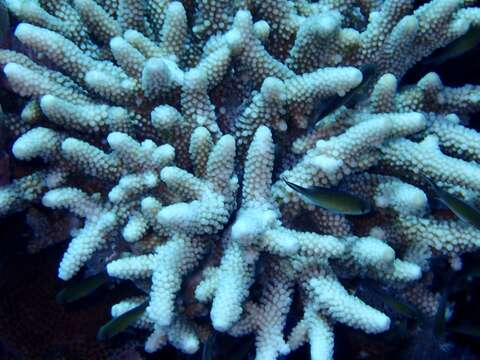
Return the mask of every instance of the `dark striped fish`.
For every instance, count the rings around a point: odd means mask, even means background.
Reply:
[[[323,118],[329,114],[334,112],[342,106],[345,106],[352,109],[357,103],[367,98],[368,96],[368,88],[376,78],[378,67],[373,64],[367,64],[359,68],[363,76],[362,82],[342,97],[338,95],[333,96],[326,101],[320,102],[316,109],[314,111],[314,118],[312,122],[315,123],[315,127],[319,127]]]
[[[95,290],[104,284],[110,279],[106,271],[101,273],[91,276],[79,281],[71,283],[58,293],[56,297],[56,301],[61,304],[68,303],[75,301],[79,299],[87,296],[94,292]]]
[[[435,197],[446,206],[459,218],[463,221],[472,225],[479,229],[480,229],[480,212],[466,202],[449,193],[438,188],[428,177],[422,176],[434,191]]]
[[[466,324],[455,325],[457,326],[448,327],[448,331],[455,333],[469,336],[473,337],[480,338],[480,326],[476,325]]]
[[[457,39],[452,42],[446,46],[434,52],[432,56],[423,61],[423,64],[427,65],[431,64],[435,65],[439,65],[445,62],[450,59],[458,57],[475,48],[480,44],[480,26],[470,26],[470,28],[464,35]]]
[[[410,304],[386,293],[377,293],[382,299],[384,303],[396,312],[406,317],[417,320],[423,320],[423,315],[417,308]]]
[[[135,307],[119,316],[114,318],[100,328],[97,334],[97,339],[101,341],[109,339],[124,331],[128,327],[134,324],[144,313],[148,305],[147,300],[141,304]]]
[[[211,334],[205,343],[204,342],[202,353],[202,360],[213,360],[214,358],[213,353],[214,355],[214,348],[216,340],[216,333],[215,331],[212,335]]]
[[[336,213],[350,215],[361,215],[369,213],[371,210],[371,204],[358,197],[348,193],[337,190],[315,186],[306,188],[290,182],[285,179],[283,179],[288,186],[299,193],[309,202],[320,207]]]
[[[441,297],[436,313],[434,317],[433,331],[434,335],[438,338],[442,338],[445,336],[446,328],[446,315],[448,296],[448,291],[444,291]]]
[[[8,10],[4,1],[0,1],[0,47],[5,47],[8,45],[9,39],[9,33],[11,30],[10,26],[10,22]]]

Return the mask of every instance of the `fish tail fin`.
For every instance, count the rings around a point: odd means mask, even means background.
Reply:
[[[433,191],[436,195],[438,192],[438,188],[434,182],[426,176],[420,173],[420,177],[424,180]]]
[[[288,186],[292,189],[301,194],[305,194],[306,190],[305,188],[301,186],[294,183],[287,181],[283,176],[282,179],[287,185]]]
[[[285,184],[291,187],[292,187],[293,184],[287,180],[286,179],[283,175],[281,178],[281,181],[282,179],[285,183]]]

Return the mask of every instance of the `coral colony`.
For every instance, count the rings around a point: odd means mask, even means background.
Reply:
[[[390,318],[355,295],[353,279],[367,279],[399,293],[429,316],[435,312],[440,297],[430,290],[429,258],[445,255],[455,267],[461,266],[460,254],[480,248],[480,230],[451,213],[439,216],[427,199],[433,185],[473,205],[480,194],[480,134],[466,127],[470,114],[480,111],[480,86],[468,85],[458,88],[444,87],[437,73],[428,73],[415,86],[398,86],[407,69],[480,25],[480,11],[471,0],[433,0],[414,10],[413,0],[236,0],[171,1],[157,0],[6,0],[6,5],[18,24],[14,30],[13,50],[0,49],[0,62],[8,87],[22,99],[22,111],[2,114],[3,131],[12,142],[12,155],[20,161],[34,160],[31,172],[0,188],[0,215],[36,208],[27,218],[41,233],[53,232],[41,209],[56,209],[72,237],[58,269],[58,277],[67,281],[85,268],[90,274],[106,270],[111,278],[134,282],[144,294],[111,306],[114,318],[146,302],[145,311],[133,326],[149,330],[144,349],[152,353],[169,344],[186,353],[195,353],[214,330],[236,336],[255,335],[256,359],[275,359],[309,343],[312,359],[332,359],[334,348],[333,326],[338,322],[373,335],[390,329]],[[373,206],[369,214],[354,216],[313,205],[285,182],[306,188],[321,187],[359,197]],[[332,99],[344,97],[367,83],[359,99],[321,110]],[[363,67],[374,65],[376,71],[368,84]],[[315,124],[311,121],[320,110],[325,113]]]

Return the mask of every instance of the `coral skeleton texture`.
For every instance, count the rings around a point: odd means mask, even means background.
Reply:
[[[422,173],[442,189],[470,201],[478,201],[480,192],[480,134],[466,127],[470,114],[480,111],[480,86],[445,87],[436,73],[429,73],[413,86],[399,87],[403,75],[417,62],[466,33],[471,27],[480,26],[480,9],[467,0],[433,0],[414,10],[413,0],[220,0],[187,1],[149,0],[6,0],[7,7],[17,20],[12,49],[0,49],[0,64],[10,90],[21,97],[22,111],[1,114],[1,125],[16,160],[37,160],[29,173],[0,188],[0,216],[28,209],[28,221],[41,241],[33,250],[52,243],[65,239],[51,227],[66,228],[72,237],[58,269],[59,278],[69,280],[85,267],[95,272],[105,268],[112,278],[130,280],[143,289],[144,296],[126,299],[111,308],[114,318],[146,300],[149,306],[135,326],[151,331],[144,349],[153,353],[168,343],[186,353],[195,353],[213,330],[237,336],[255,334],[257,360],[276,359],[309,342],[312,360],[332,360],[334,343],[333,325],[338,322],[374,335],[390,328],[390,318],[355,295],[353,279],[369,278],[419,304],[431,315],[438,299],[425,279],[431,256],[444,255],[452,259],[480,247],[480,230],[453,217],[438,217],[428,203]],[[283,182],[282,177],[301,186],[337,187],[364,198],[375,207],[374,214],[354,218],[311,206]],[[365,80],[360,69],[369,63],[378,67],[371,86],[365,89],[364,99],[351,107],[341,106],[314,125],[311,120],[321,103],[334,96],[344,96]],[[53,225],[40,209],[65,209]],[[301,310],[291,317],[294,298]],[[198,321],[209,313],[210,322]]]

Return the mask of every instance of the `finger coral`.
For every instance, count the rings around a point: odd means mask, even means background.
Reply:
[[[153,353],[169,343],[184,353],[195,353],[213,330],[237,336],[255,335],[257,360],[276,359],[309,342],[312,359],[333,359],[335,322],[372,334],[388,330],[391,318],[355,295],[353,279],[369,279],[407,294],[430,296],[423,306],[431,316],[436,295],[428,292],[428,281],[419,282],[431,256],[444,255],[452,259],[480,247],[480,231],[453,216],[440,218],[428,203],[424,175],[444,190],[469,201],[478,201],[480,190],[480,134],[466,127],[470,114],[480,110],[480,86],[468,85],[458,88],[445,87],[436,73],[426,74],[417,84],[401,88],[400,81],[410,67],[480,24],[480,10],[461,0],[432,0],[415,10],[413,0],[357,1],[266,1],[58,0],[6,0],[7,7],[17,20],[12,49],[0,49],[0,62],[10,90],[19,97],[20,111],[1,114],[1,125],[12,146],[11,151],[15,159],[34,162],[29,173],[0,188],[0,216],[38,206],[69,211],[62,223],[70,226],[71,240],[59,266],[58,277],[67,281],[96,260],[113,278],[133,281],[145,293],[112,306],[112,316],[117,317],[147,300],[149,306],[134,326],[151,331],[144,349]],[[356,219],[313,206],[285,184],[282,178],[304,187],[319,186],[350,192],[374,205],[374,213]],[[367,64],[377,68],[371,84],[366,84],[363,98],[337,107],[314,125],[311,120],[321,104],[348,94],[367,80],[361,70]],[[48,228],[48,218],[31,209],[28,221],[36,227]],[[302,311],[291,311],[294,300]],[[209,324],[200,318],[209,313]]]

